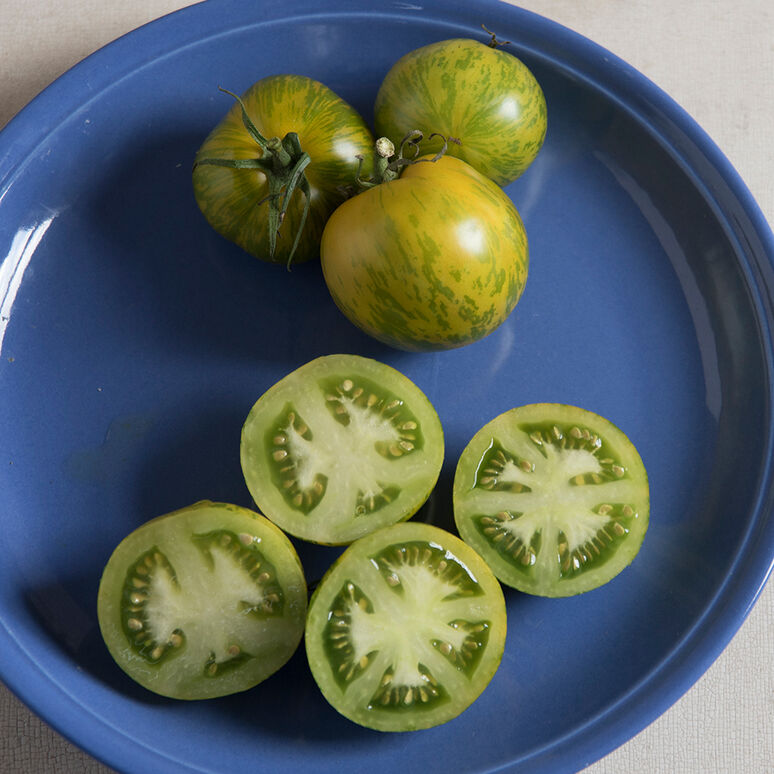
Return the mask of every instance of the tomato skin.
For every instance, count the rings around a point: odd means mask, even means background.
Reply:
[[[373,156],[373,138],[362,117],[348,104],[322,83],[299,75],[276,75],[259,80],[242,95],[248,115],[265,138],[283,137],[289,132],[297,132],[302,149],[312,158],[305,172],[311,189],[311,207],[293,262],[304,262],[318,257],[320,237],[329,214],[346,198],[339,188],[354,185],[358,167],[357,154],[368,160]],[[193,176],[193,188],[197,204],[212,227],[220,234],[262,260],[269,260],[267,182],[263,171],[196,164],[203,159],[253,159],[261,156],[260,148],[244,127],[240,106],[235,102],[222,120],[210,133],[196,155]],[[272,261],[286,264],[304,206],[305,196],[297,189],[292,196]]]
[[[519,177],[532,162],[542,146],[547,128],[546,102],[541,87],[527,67],[518,59],[506,51],[470,39],[452,39],[424,46],[405,55],[391,68],[380,87],[375,104],[375,131],[398,143],[410,131],[419,130],[428,135],[434,132],[460,140],[460,145],[450,145],[447,152],[466,161],[502,187]],[[435,152],[442,146],[437,139],[422,147],[427,152]]]
[[[325,280],[336,304],[353,323],[375,338],[394,347],[412,351],[442,350],[463,346],[486,336],[503,322],[519,300],[527,278],[528,262],[527,236],[518,212],[502,189],[460,159],[445,156],[435,162],[412,164],[395,180],[382,183],[348,200],[334,212],[323,233],[320,256]]]

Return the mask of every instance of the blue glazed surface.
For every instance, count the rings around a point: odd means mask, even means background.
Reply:
[[[595,45],[541,18],[492,1],[387,3],[376,17],[365,2],[254,4],[211,0],[144,27],[80,64],[31,104],[0,134],[0,556],[0,673],[4,681],[56,728],[114,768],[129,772],[330,772],[407,770],[563,772],[579,769],[628,739],[686,691],[727,643],[754,602],[772,563],[771,412],[772,235],[736,173],[690,118],[643,77]],[[649,473],[652,497],[651,528],[635,563],[605,587],[577,598],[547,601],[507,590],[509,633],[503,664],[481,699],[456,720],[434,730],[386,736],[354,726],[328,707],[312,681],[301,649],[284,669],[248,694],[204,703],[176,703],[144,692],[115,667],[99,638],[94,605],[101,570],[116,543],[143,521],[203,498],[251,504],[239,467],[239,429],[256,397],[284,374],[315,356],[350,351],[382,359],[408,374],[435,403],[446,432],[447,457],[438,488],[419,517],[451,528],[451,484],[456,457],[480,425],[515,405],[546,401],[571,403],[596,411],[616,423],[638,447]],[[395,352],[366,338],[341,316],[328,296],[317,264],[291,271],[254,261],[211,231],[197,211],[189,184],[192,154],[231,103],[216,87],[240,91],[270,73],[295,72],[320,79],[370,118],[380,79],[400,54],[429,42],[462,35],[480,37],[481,20],[512,43],[545,88],[549,112],[548,140],[533,167],[507,189],[523,216],[530,240],[531,268],[525,295],[507,323],[487,339],[460,350],[426,356]],[[336,551],[297,544],[309,578],[319,577]]]

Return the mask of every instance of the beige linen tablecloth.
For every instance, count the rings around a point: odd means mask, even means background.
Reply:
[[[681,104],[720,146],[745,180],[770,223],[774,223],[774,10],[771,0],[573,0],[531,0],[516,4],[548,17],[592,39],[639,69]],[[747,621],[720,658],[686,696],[637,737],[586,770],[588,774],[774,774],[774,586],[769,584]],[[188,4],[183,0],[0,0],[0,127],[52,80],[102,45],[144,23]],[[0,684],[0,774],[105,774],[108,770],[50,730]]]

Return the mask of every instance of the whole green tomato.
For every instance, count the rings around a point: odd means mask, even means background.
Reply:
[[[505,320],[523,293],[528,267],[527,236],[519,213],[502,189],[462,160],[446,155],[436,160],[408,165],[398,178],[376,185],[346,201],[333,213],[324,230],[321,245],[321,262],[325,280],[335,302],[348,318],[368,334],[396,348],[417,351],[441,350],[462,346],[486,336]]]
[[[470,39],[451,39],[424,46],[406,54],[393,65],[379,89],[375,104],[375,131],[398,144],[404,135],[414,130],[457,138],[459,145],[449,146],[448,153],[464,160],[503,187],[519,177],[534,160],[543,144],[547,127],[546,101],[542,89],[529,69],[516,57],[496,47],[497,42],[493,36],[489,45]],[[440,149],[440,139],[423,147],[430,153]]]
[[[358,157],[372,158],[373,138],[362,117],[351,106],[320,82],[299,75],[277,75],[262,79],[249,88],[208,136],[196,155],[193,173],[193,189],[199,207],[212,227],[219,233],[259,259],[282,263],[306,261],[318,257],[321,234],[331,212],[345,199],[357,176],[361,162]]]

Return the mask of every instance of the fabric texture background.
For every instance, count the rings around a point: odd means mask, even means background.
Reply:
[[[649,77],[692,115],[729,158],[747,184],[769,222],[774,224],[774,155],[772,137],[774,122],[774,7],[769,0],[682,0],[525,0],[516,4],[560,23],[610,50]],[[770,582],[743,627],[708,672],[665,714],[628,743],[585,770],[583,774],[699,774],[774,774],[774,586]],[[0,0],[0,127],[51,81],[96,49],[140,25],[191,3],[177,0]],[[0,771],[4,774],[106,774],[109,770],[70,744],[30,712],[16,697],[0,684]]]

